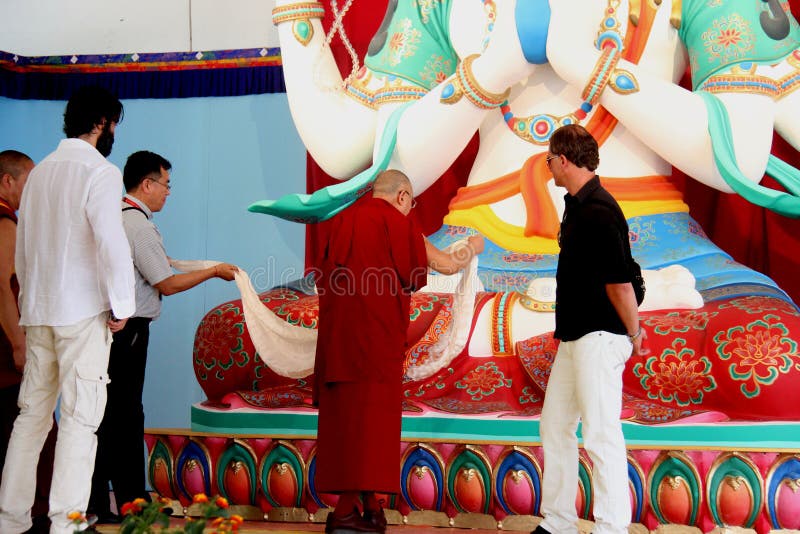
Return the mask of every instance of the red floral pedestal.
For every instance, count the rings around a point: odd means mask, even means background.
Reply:
[[[716,526],[741,526],[765,533],[771,530],[800,528],[800,358],[797,341],[800,337],[800,314],[792,305],[771,297],[722,298],[699,310],[641,313],[641,319],[648,332],[649,355],[630,359],[625,369],[623,421],[628,453],[633,521],[651,529],[666,523],[693,525],[708,533]],[[539,511],[543,460],[538,435],[538,419],[557,342],[548,333],[518,343],[509,353],[476,357],[465,352],[427,379],[404,382],[404,420],[400,467],[402,494],[389,498],[390,507],[408,520],[440,525],[483,526],[529,529]],[[192,431],[148,433],[150,481],[160,494],[188,503],[194,492],[221,493],[234,503],[249,505],[271,517],[308,517],[284,511],[298,508],[312,514],[335,503],[335,496],[319,494],[314,486],[316,413],[310,406],[310,378],[292,379],[276,375],[259,358],[249,341],[239,302],[226,302],[208,313],[198,328],[193,357],[196,374],[209,400],[192,408]],[[452,321],[450,296],[424,293],[413,298],[406,368],[424,364],[428,349]],[[316,328],[316,297],[282,288],[260,295],[265,305],[289,322],[305,328]],[[591,461],[582,452],[576,506],[580,517],[591,519],[593,489]],[[480,294],[475,307],[486,305],[498,295]]]

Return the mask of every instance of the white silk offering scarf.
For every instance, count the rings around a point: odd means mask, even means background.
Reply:
[[[258,354],[264,363],[279,375],[291,378],[303,378],[313,373],[317,338],[317,330],[292,325],[277,316],[262,303],[246,272],[240,269],[235,276],[235,281],[241,295],[243,312],[249,335]],[[407,374],[413,381],[429,377],[448,364],[462,351],[469,338],[474,309],[474,298],[481,285],[477,277],[477,258],[473,257],[469,264],[464,270],[454,293],[452,309],[453,319],[450,327],[430,349],[430,356],[423,364],[409,368]],[[189,272],[209,268],[222,262],[206,260],[170,260],[170,265],[180,272]],[[459,241],[448,247],[449,252],[462,245],[466,241]]]

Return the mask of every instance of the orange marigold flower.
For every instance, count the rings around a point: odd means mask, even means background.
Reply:
[[[226,498],[220,496],[216,498],[215,503],[218,507],[223,508],[228,508],[229,504]]]
[[[138,508],[135,504],[131,502],[124,503],[120,511],[123,516],[133,514],[137,512]]]
[[[234,525],[239,525],[243,523],[244,519],[241,515],[236,514],[232,514],[229,519]]]
[[[195,503],[205,503],[209,502],[209,500],[207,496],[203,493],[199,493],[195,495],[194,494],[193,501]]]
[[[70,521],[74,521],[83,520],[84,516],[81,512],[73,511],[68,514],[67,517]]]
[[[135,500],[134,498],[133,504],[138,507],[140,507],[143,505],[147,504],[147,501],[143,498],[136,498]]]
[[[212,525],[215,526],[219,526],[224,520],[225,519],[221,517],[217,517],[212,521]]]

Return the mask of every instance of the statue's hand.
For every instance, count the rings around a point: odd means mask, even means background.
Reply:
[[[473,62],[473,70],[476,77],[483,87],[493,92],[501,93],[514,84],[527,79],[535,70],[537,65],[531,63],[527,60],[518,34],[515,17],[515,2],[511,1],[496,2],[497,17],[487,46],[483,53]],[[529,0],[518,0],[518,2],[525,2]]]
[[[590,77],[600,53],[595,44],[606,3],[595,0],[550,0],[551,15],[546,47],[548,61],[558,75],[567,82],[581,89],[585,86]]]

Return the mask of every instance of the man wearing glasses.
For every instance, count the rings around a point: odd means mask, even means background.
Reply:
[[[397,170],[386,170],[377,176],[372,196],[359,201],[333,218],[317,284],[319,296],[319,335],[316,349],[314,398],[319,408],[318,425],[316,487],[319,492],[340,494],[335,509],[327,517],[325,531],[386,532],[386,518],[375,494],[399,493],[403,365],[407,343],[411,294],[426,284],[428,268],[451,275],[465,267],[484,247],[482,236],[470,236],[463,247],[451,252],[439,250],[426,239],[421,230],[408,216],[414,204],[413,191],[408,176]],[[359,500],[363,507],[363,514],[358,508]]]
[[[130,155],[124,168],[123,179],[126,192],[121,205],[124,230],[129,244],[134,265],[136,310],[123,329],[115,333],[110,353],[109,370],[108,400],[103,420],[97,432],[98,445],[88,512],[96,515],[99,523],[120,522],[119,517],[111,514],[108,487],[109,480],[112,485],[118,509],[125,503],[141,497],[150,500],[145,488],[144,468],[141,462],[130,461],[120,462],[117,458],[144,459],[144,445],[143,441],[144,419],[142,400],[150,322],[160,315],[162,295],[170,295],[184,291],[214,277],[228,281],[233,280],[237,268],[230,264],[221,264],[193,272],[173,274],[161,235],[152,220],[153,214],[162,210],[171,190],[170,177],[171,163],[159,155],[145,150]]]
[[[599,163],[598,143],[581,125],[569,125],[558,129],[552,135],[546,160],[556,185],[566,189],[564,214],[559,235],[560,250],[557,271],[555,336],[560,342],[550,375],[541,417],[540,432],[545,456],[542,507],[544,519],[533,534],[578,534],[575,497],[578,486],[578,459],[577,424],[581,420],[584,445],[592,460],[597,492],[594,498],[594,534],[626,534],[631,519],[625,443],[619,418],[622,404],[622,372],[631,354],[643,354],[642,341],[645,335],[639,324],[637,301],[631,281],[627,222],[616,201],[602,186],[595,171]]]

